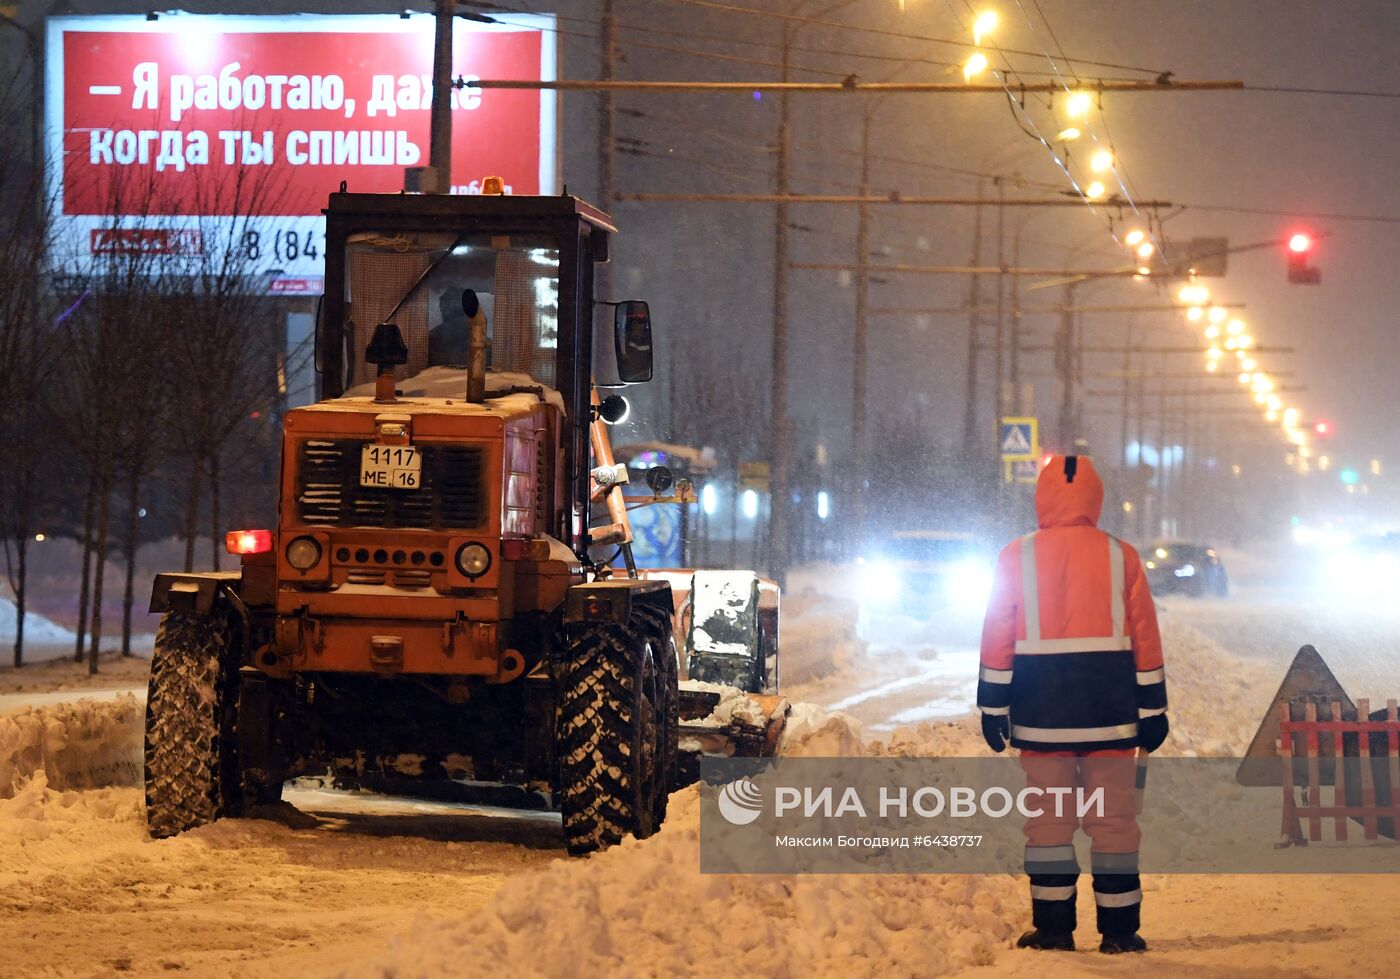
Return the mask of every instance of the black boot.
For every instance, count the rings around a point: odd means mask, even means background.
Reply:
[[[1114,935],[1110,934],[1103,935],[1099,950],[1106,954],[1113,954],[1143,952],[1147,950],[1147,943],[1136,933]]]
[[[1017,943],[1017,947],[1041,950],[1074,951],[1075,945],[1072,932],[1051,931],[1043,928],[1037,928],[1022,934]]]

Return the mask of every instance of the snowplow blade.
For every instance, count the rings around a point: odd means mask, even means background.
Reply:
[[[698,780],[700,760],[703,756],[722,757],[763,757],[775,755],[789,713],[789,704],[786,698],[778,695],[749,694],[732,687],[687,683],[680,688],[680,724],[679,729],[680,785],[687,785]]]
[[[1342,719],[1356,719],[1356,707],[1313,645],[1305,645],[1299,649],[1278,690],[1272,699],[1236,773],[1236,781],[1241,785],[1257,787],[1280,787],[1282,783],[1282,764],[1279,751],[1280,713],[1284,704],[1289,704],[1290,718],[1303,720],[1306,703],[1317,703],[1320,714],[1330,710],[1332,702],[1340,703]],[[1327,744],[1319,761],[1323,768],[1323,784],[1332,784],[1331,745]],[[1294,753],[1300,756],[1304,753],[1300,750]]]

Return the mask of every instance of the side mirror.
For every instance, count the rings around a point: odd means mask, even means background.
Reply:
[[[644,479],[647,485],[655,495],[662,495],[674,485],[674,477],[672,471],[666,466],[656,466],[646,470]]]
[[[638,383],[651,381],[653,373],[653,350],[651,324],[648,304],[643,301],[624,301],[616,304],[614,321],[615,343],[619,379],[625,383]]]

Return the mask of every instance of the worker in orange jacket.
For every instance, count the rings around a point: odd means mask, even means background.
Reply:
[[[1000,555],[982,636],[978,699],[984,737],[994,752],[1004,751],[1007,740],[1018,750],[1028,787],[1081,786],[1087,793],[1103,788],[1103,809],[1083,816],[1083,828],[1091,840],[1091,867],[1102,953],[1145,951],[1139,932],[1141,896],[1137,859],[1140,832],[1135,819],[1135,750],[1156,751],[1168,734],[1162,650],[1154,604],[1140,559],[1134,548],[1096,528],[1105,494],[1102,482],[1088,456],[1053,456],[1038,477],[1035,498],[1039,529],[1009,544]],[[1071,842],[1079,822],[1073,804],[1057,815],[1046,794],[1042,814],[1026,820],[1026,870],[1030,878],[1033,928],[1018,941],[1019,947],[1073,950],[1078,862]]]

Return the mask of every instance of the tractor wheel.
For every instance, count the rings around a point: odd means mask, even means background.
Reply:
[[[661,741],[665,727],[666,677],[644,620],[635,615],[626,627],[611,623],[590,623],[570,630],[567,648],[556,678],[555,750],[559,766],[560,809],[569,853],[581,855],[619,843],[629,833],[643,839],[656,831],[658,795],[665,792]]]
[[[636,613],[647,623],[654,650],[659,650],[658,664],[663,672],[662,693],[664,708],[664,723],[660,743],[661,777],[663,781],[658,794],[656,820],[659,825],[665,818],[669,796],[679,783],[679,656],[673,634],[673,620],[663,609],[641,605]]]
[[[170,612],[163,616],[154,647],[147,700],[145,736],[145,785],[147,824],[152,837],[165,838],[223,817],[241,814],[243,802],[235,736],[237,704],[236,628],[229,618],[221,614],[201,615]]]

